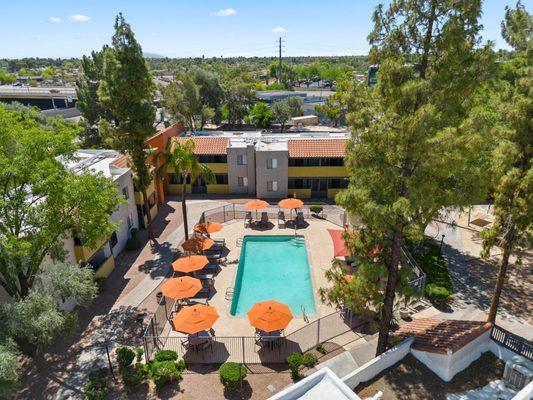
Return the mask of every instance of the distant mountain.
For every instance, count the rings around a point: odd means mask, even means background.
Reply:
[[[143,56],[146,58],[153,58],[155,59],[166,58],[166,56],[154,53],[147,52],[143,52]]]

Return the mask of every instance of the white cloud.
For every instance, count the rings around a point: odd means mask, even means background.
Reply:
[[[287,31],[287,29],[285,29],[285,28],[281,26],[278,26],[274,28],[270,31],[273,33],[283,33]]]
[[[90,20],[90,17],[84,15],[78,14],[74,14],[68,17],[68,19],[69,21],[74,22],[86,22]]]
[[[62,20],[58,17],[53,16],[49,18],[48,19],[47,21],[52,24],[58,24],[62,22]]]
[[[228,8],[220,10],[213,15],[215,15],[220,17],[224,17],[233,16],[237,14],[237,12],[235,9],[231,8]]]

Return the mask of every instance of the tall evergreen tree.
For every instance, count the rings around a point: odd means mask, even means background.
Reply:
[[[155,109],[153,105],[153,98],[154,86],[150,72],[143,56],[141,47],[137,41],[131,28],[121,13],[116,17],[115,26],[115,33],[112,39],[112,45],[104,50],[102,79],[98,91],[98,97],[103,107],[109,114],[112,123],[100,128],[109,132],[114,147],[126,153],[131,161],[131,166],[136,176],[136,186],[142,193],[145,214],[148,222],[149,235],[153,239],[152,221],[147,194],[147,188],[152,180],[147,163],[149,154],[145,141],[154,133]]]
[[[498,118],[490,128],[492,133],[498,133],[499,142],[493,153],[492,171],[496,179],[493,189],[495,220],[490,228],[482,232],[484,250],[483,255],[488,256],[492,247],[497,244],[504,249],[499,264],[499,271],[488,317],[489,322],[495,323],[497,312],[509,262],[510,255],[519,253],[520,248],[529,246],[533,238],[533,133],[531,121],[533,120],[533,50],[532,45],[533,29],[533,16],[528,13],[519,1],[514,9],[507,8],[501,33],[515,52],[511,59],[501,64],[501,78],[492,89],[492,95],[488,97],[486,104]],[[488,128],[486,125],[479,128]]]
[[[351,179],[349,187],[338,195],[337,201],[350,212],[359,216],[367,229],[364,241],[358,241],[358,246],[369,247],[361,254],[372,254],[371,249],[377,246],[384,250],[378,255],[373,254],[367,261],[385,265],[386,272],[383,304],[380,309],[377,355],[387,350],[396,291],[398,284],[402,242],[407,237],[416,239],[422,237],[425,226],[446,207],[468,205],[483,198],[485,179],[480,177],[483,172],[484,151],[478,150],[482,143],[481,135],[464,131],[462,123],[469,110],[469,100],[486,73],[488,51],[477,49],[480,26],[478,21],[481,10],[480,0],[393,0],[385,11],[382,5],[377,7],[373,17],[374,27],[369,37],[371,62],[379,65],[378,84],[374,89],[361,84],[347,96],[352,139],[347,146],[346,160]]]

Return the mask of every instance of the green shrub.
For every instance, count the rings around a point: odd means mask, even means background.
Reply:
[[[323,210],[323,206],[319,205],[311,205],[309,208],[312,213],[315,214],[320,214]]]
[[[316,348],[316,350],[322,354],[326,354],[327,352],[322,343],[318,343],[315,348]]]
[[[158,389],[170,382],[180,380],[182,373],[178,367],[178,363],[171,361],[156,361],[151,364],[151,373],[153,380],[155,384]]]
[[[126,367],[131,365],[135,357],[135,352],[129,348],[127,347],[123,347],[121,348],[117,348],[115,351],[117,356],[117,360],[119,367],[119,369],[123,369]]]
[[[222,365],[219,370],[220,381],[227,390],[233,391],[237,389],[239,385],[240,378],[244,379],[247,375],[247,370],[245,366],[232,362],[227,362]]]
[[[154,357],[155,361],[173,361],[177,360],[178,357],[176,352],[171,350],[166,350],[162,349],[157,351]]]
[[[136,359],[137,363],[140,363],[142,361],[142,357],[144,353],[144,351],[141,347],[137,347],[135,350],[136,355]]]
[[[89,400],[101,400],[105,398],[109,391],[107,384],[108,368],[101,368],[91,371],[89,374],[89,378],[84,385],[83,390],[84,396]]]
[[[427,294],[428,296],[431,301],[440,302],[445,302],[448,298],[450,296],[450,292],[447,288],[434,284],[429,284],[426,286]]]
[[[302,361],[302,365],[308,368],[310,368],[314,366],[317,362],[317,358],[314,354],[308,353],[307,353],[303,355]]]
[[[316,364],[317,360],[316,356],[310,353],[303,354],[298,352],[290,354],[287,360],[293,381],[297,381],[301,378],[300,371],[301,367],[304,366],[308,368],[312,367]]]
[[[180,372],[183,372],[187,367],[186,361],[182,359],[182,360],[177,361],[176,364],[177,367]]]
[[[136,366],[130,365],[126,366],[120,370],[120,373],[122,381],[126,390],[131,391],[141,383],[146,377],[146,371],[143,364],[137,364]]]

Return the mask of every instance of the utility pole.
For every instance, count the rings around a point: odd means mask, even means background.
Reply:
[[[279,59],[277,77],[277,83],[280,84],[281,84],[282,78],[282,39],[283,38],[279,37]]]

